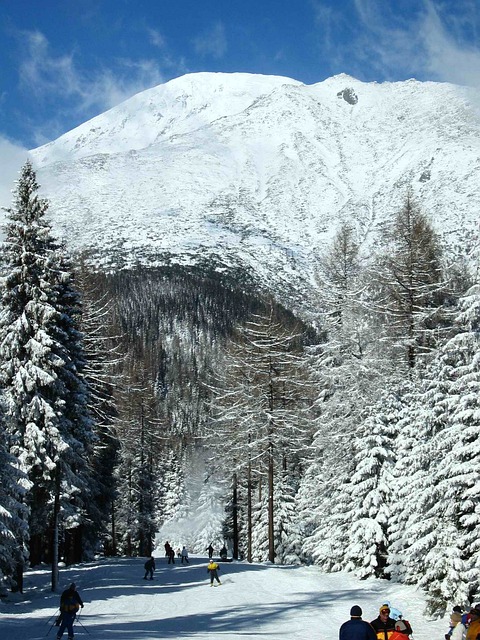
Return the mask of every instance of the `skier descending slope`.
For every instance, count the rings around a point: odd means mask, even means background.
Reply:
[[[221,583],[218,576],[218,571],[220,568],[218,564],[212,560],[211,560],[207,566],[207,570],[210,574],[210,586],[214,586],[214,578],[220,586]]]

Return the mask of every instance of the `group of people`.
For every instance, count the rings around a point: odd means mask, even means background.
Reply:
[[[209,563],[207,567],[207,571],[210,576],[210,585],[214,587],[214,580],[217,584],[222,584],[218,576],[219,566],[213,559],[213,548],[211,544],[207,549],[209,553]],[[153,573],[155,569],[155,561],[153,556],[151,556],[144,564],[145,571],[144,580],[148,579],[153,580]],[[175,552],[168,541],[164,544],[165,550],[165,554],[168,559],[168,564],[172,563],[175,564]],[[182,564],[185,562],[189,565],[188,552],[187,548],[183,545],[183,549],[177,551],[177,556],[180,555]],[[221,559],[227,559],[227,550],[225,546],[220,551],[220,555]]]
[[[173,548],[168,541],[164,544],[165,551],[165,555],[168,559],[168,564],[175,564],[175,552]],[[189,564],[188,551],[185,544],[182,549],[177,549],[177,557],[181,559],[182,564],[184,563]]]
[[[219,553],[220,559],[223,561],[227,560],[227,556],[228,554],[226,546],[225,547],[225,543],[220,550]],[[209,560],[212,560],[214,552],[214,548],[211,542],[206,549],[207,553],[208,551]]]
[[[370,623],[362,619],[363,612],[360,606],[354,605],[350,611],[350,619],[341,626],[339,634],[339,640],[407,640],[412,632],[412,628],[409,622],[404,620],[400,611],[395,610],[395,617],[393,617],[392,610],[389,603],[383,603],[380,608],[378,617],[371,621]]]
[[[450,616],[450,626],[448,631],[445,635],[445,640],[476,640],[480,635],[480,604],[476,604],[469,612],[466,612],[459,606],[454,607]]]

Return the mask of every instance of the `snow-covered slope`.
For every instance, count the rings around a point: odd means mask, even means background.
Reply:
[[[422,593],[410,587],[381,580],[358,580],[352,574],[338,573],[325,575],[316,567],[275,566],[243,563],[223,564],[220,573],[222,585],[216,588],[209,588],[206,557],[193,557],[189,565],[166,565],[165,558],[157,557],[154,581],[143,581],[143,558],[118,558],[61,569],[60,585],[63,590],[74,580],[85,604],[74,630],[76,639],[109,640],[145,640],[174,639],[211,640],[216,637],[225,640],[266,640],[280,638],[291,640],[337,640],[340,625],[348,619],[351,606],[358,603],[362,608],[367,621],[377,617],[379,606],[386,600],[401,610],[412,626],[415,639],[441,639],[448,630],[448,618],[431,622],[423,615],[424,601]],[[59,594],[52,593],[49,588],[50,571],[46,566],[28,571],[25,581],[25,596],[13,595],[8,602],[0,603],[0,632],[2,640],[39,640],[46,637],[54,638],[57,628],[52,625],[58,612]]]
[[[368,247],[383,221],[399,208],[409,186],[440,233],[469,250],[477,237],[480,206],[480,91],[451,85],[410,81],[395,83],[365,83],[341,74],[311,87],[287,78],[240,74],[201,73],[184,76],[139,94],[32,153],[57,234],[67,238],[71,247],[92,249],[97,261],[105,265],[156,264],[166,260],[187,263],[211,255],[224,265],[244,265],[257,274],[262,281],[280,291],[310,280],[315,257],[330,239],[341,221],[349,221],[356,226],[359,239]]]

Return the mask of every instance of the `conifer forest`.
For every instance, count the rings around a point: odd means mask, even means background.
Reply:
[[[185,542],[191,551],[203,551],[210,542],[226,541],[234,558],[283,564],[315,563],[327,572],[342,571],[415,585],[426,591],[430,614],[443,615],[451,603],[467,605],[480,599],[480,284],[478,271],[460,250],[443,245],[421,204],[408,192],[369,250],[359,244],[353,226],[339,226],[331,244],[317,259],[313,303],[307,314],[291,308],[241,270],[220,270],[207,261],[191,266],[169,265],[102,272],[91,265],[88,255],[73,255],[51,232],[48,201],[40,197],[35,171],[28,161],[21,171],[7,219],[1,251],[0,318],[0,588],[22,591],[24,570],[45,562],[52,566],[52,590],[57,587],[59,562],[76,563],[101,555],[148,556],[153,552],[156,532],[171,521],[185,522]]]

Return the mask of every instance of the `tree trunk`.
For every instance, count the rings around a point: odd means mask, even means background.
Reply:
[[[11,588],[13,592],[23,593],[23,577],[24,565],[23,560],[19,560],[16,564],[15,569],[15,580],[16,584],[14,588]]]
[[[237,480],[237,476],[234,472],[233,479],[233,503],[232,507],[233,525],[233,558],[238,560],[238,499]]]
[[[51,589],[54,593],[57,589],[59,578],[59,525],[60,503],[60,472],[57,464],[55,483],[55,493],[54,502],[53,519],[52,554],[51,585]]]
[[[270,442],[269,449],[268,476],[268,531],[269,553],[269,561],[273,563],[275,558],[274,541],[274,477],[273,446]]]
[[[252,482],[251,478],[252,472],[251,465],[251,461],[249,458],[247,481],[247,558],[248,562],[252,563]]]
[[[111,536],[112,540],[111,547],[111,552],[113,556],[117,556],[116,537],[116,519],[115,504],[115,500],[112,500],[111,521]]]

